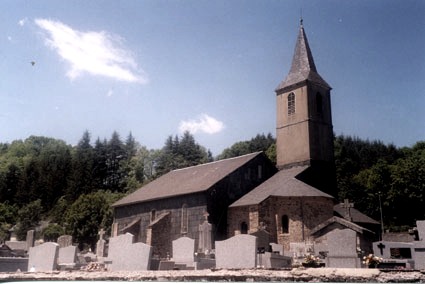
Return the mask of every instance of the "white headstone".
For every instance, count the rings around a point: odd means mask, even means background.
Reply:
[[[416,222],[418,235],[419,241],[425,241],[425,221],[423,220],[419,220],[417,221]]]
[[[111,265],[109,266],[109,270],[114,271],[131,271],[148,270],[150,266],[151,257],[152,251],[152,247],[143,243],[134,243],[134,236],[129,233],[110,238],[109,240],[108,261],[111,261]]]
[[[37,272],[44,271],[46,272],[56,270],[56,261],[58,257],[59,247],[57,243],[50,242],[46,242],[38,246],[32,247],[29,250],[28,271],[34,270]]]
[[[178,239],[173,241],[172,242],[172,248],[173,252],[172,257],[173,261],[178,264],[185,264],[189,266],[193,266],[195,261],[194,257],[195,249],[195,240],[187,237],[182,237]]]
[[[233,269],[256,268],[257,264],[257,259],[256,255],[257,247],[257,238],[254,236],[245,234],[241,234],[233,237],[224,241],[215,241],[215,248],[216,268]]]
[[[77,247],[75,246],[70,246],[61,248],[59,248],[58,264],[71,264],[76,263],[77,253]]]

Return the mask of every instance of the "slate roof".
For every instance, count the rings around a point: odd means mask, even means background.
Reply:
[[[350,213],[352,220],[352,222],[357,223],[377,224],[381,224],[379,222],[371,218],[354,208],[350,208]],[[342,204],[336,204],[334,207],[334,212],[338,214],[340,217],[344,217],[345,215],[345,208],[341,207],[344,205]]]
[[[303,82],[308,81],[318,84],[326,88],[331,89],[327,82],[318,74],[308,42],[303,26],[301,24],[296,44],[293,58],[291,67],[289,72],[286,78],[279,85],[276,89],[276,92],[281,92],[286,91],[290,89],[295,85]]]
[[[295,167],[278,171],[276,174],[230,205],[230,207],[234,207],[252,205],[261,203],[264,200],[271,196],[286,197],[320,197],[333,198],[333,197],[305,183],[296,177],[310,166],[304,166],[302,167]]]
[[[257,152],[233,158],[221,160],[213,162],[172,171],[160,177],[116,202],[111,206],[115,207],[147,201],[194,193],[205,191],[224,178],[259,155],[265,155],[261,152]]]

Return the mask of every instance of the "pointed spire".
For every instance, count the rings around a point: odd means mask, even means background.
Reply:
[[[285,80],[281,82],[276,91],[286,90],[297,84],[301,83],[305,81],[310,81],[328,88],[331,88],[321,77],[317,72],[313,57],[308,42],[303,26],[303,20],[301,17],[300,22],[300,28],[296,44],[293,58],[291,67],[289,72]]]

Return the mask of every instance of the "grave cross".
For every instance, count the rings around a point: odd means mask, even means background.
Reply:
[[[103,240],[104,238],[103,237],[105,234],[106,233],[103,229],[102,227],[101,229],[98,233],[99,237],[99,240]]]
[[[382,243],[380,243],[376,246],[380,249],[380,253],[382,257],[383,255],[383,250],[385,247],[386,246]]]
[[[205,219],[205,221],[209,222],[208,221],[209,213],[205,211],[203,215]]]
[[[341,207],[345,209],[345,211],[344,218],[350,221],[352,221],[351,213],[349,209],[354,207],[354,204],[349,202],[349,200],[348,199],[344,199],[344,203],[341,204]]]

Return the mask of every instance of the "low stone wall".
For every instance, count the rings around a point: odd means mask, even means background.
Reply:
[[[212,270],[178,271],[149,271],[127,272],[86,272],[82,271],[70,272],[34,273],[0,273],[0,282],[29,281],[137,281],[181,281],[202,282],[206,281],[210,282],[214,281],[227,282],[331,282],[393,282],[425,282],[425,274],[417,271],[405,272],[383,272],[377,269],[343,269],[321,268],[311,268],[307,269],[300,268],[291,270],[269,270],[265,269],[235,270]]]
[[[19,270],[23,272],[27,271],[28,267],[28,258],[5,257],[0,257],[0,272],[4,272],[17,271]]]

